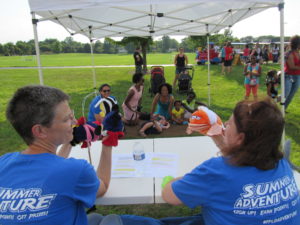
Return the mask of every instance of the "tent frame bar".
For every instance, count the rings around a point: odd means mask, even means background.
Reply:
[[[37,20],[34,12],[32,12],[32,20],[34,36],[35,45],[35,49],[37,58],[38,69],[39,75],[39,80],[41,85],[44,85],[43,74],[41,66],[40,53],[39,43],[38,41],[37,24],[39,20]]]

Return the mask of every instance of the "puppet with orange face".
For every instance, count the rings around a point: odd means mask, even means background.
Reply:
[[[198,132],[204,135],[210,136],[221,135],[224,128],[221,120],[217,114],[211,110],[204,106],[199,106],[197,111],[194,112],[191,117],[186,131],[189,135],[193,132]]]

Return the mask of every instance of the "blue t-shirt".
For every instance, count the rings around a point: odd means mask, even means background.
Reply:
[[[92,166],[84,160],[80,160],[72,158],[67,159],[52,154],[46,153],[34,155],[22,154],[17,152],[6,154],[0,157],[0,224],[11,225],[21,224],[24,225],[30,224],[49,225],[87,225],[87,217],[85,212],[85,208],[90,207],[95,203],[96,195],[100,183]]]
[[[300,225],[300,199],[297,187],[290,167],[285,159],[280,160],[277,167],[273,169],[264,171],[253,167],[241,167],[233,166],[227,163],[225,158],[221,157],[217,157],[206,161],[187,174],[181,179],[172,183],[172,188],[176,196],[186,205],[192,208],[198,206],[202,206],[202,213],[206,225],[239,225],[243,224],[252,225],[261,225],[265,224],[274,225]]]
[[[90,104],[89,108],[88,119],[89,122],[93,122],[96,121],[95,114],[100,114],[101,117],[105,117],[106,113],[109,113],[113,104],[117,104],[116,98],[113,96],[109,96],[107,101],[101,101],[104,99],[99,95],[95,97]]]

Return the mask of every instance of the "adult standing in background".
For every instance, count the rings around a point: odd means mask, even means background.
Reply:
[[[261,63],[262,61],[262,51],[260,47],[259,48],[259,44],[258,41],[253,49],[252,48],[251,55],[254,55],[255,56],[258,63]]]
[[[139,47],[137,47],[133,55],[135,63],[135,67],[136,69],[135,73],[142,73],[143,60],[143,58],[141,54],[141,48]]]
[[[117,101],[115,97],[110,95],[111,93],[111,88],[109,84],[102,84],[99,88],[99,95],[94,98],[90,104],[89,109],[88,117],[88,121],[92,122],[94,121],[98,121],[102,122],[106,114],[108,114],[111,110],[113,105],[117,104]]]
[[[185,68],[188,64],[188,58],[185,53],[184,55],[184,50],[181,46],[179,49],[179,53],[175,56],[174,60],[174,64],[176,68],[175,73],[175,77],[173,83],[173,89],[175,88],[177,80],[178,80],[179,76],[179,74],[184,72],[185,70]]]
[[[290,48],[291,50],[286,54],[285,69],[285,99],[286,97],[285,104],[285,110],[287,109],[298,89],[300,84],[300,56],[299,52],[300,48],[300,36],[296,35],[291,38],[290,43]]]
[[[231,43],[232,42],[227,42],[227,43],[224,49],[225,51],[225,58],[224,65],[225,69],[229,75],[230,72],[231,74],[232,68],[233,52],[233,49]]]
[[[129,88],[128,93],[122,105],[123,110],[124,114],[123,120],[125,124],[130,125],[135,125],[138,123],[139,115],[138,108],[141,107],[142,95],[143,94],[144,82],[143,74],[141,73],[137,73],[133,75],[132,80],[134,84]]]
[[[246,44],[244,49],[243,50],[243,63],[246,64],[249,62],[250,49],[248,44]]]
[[[279,48],[277,44],[276,43],[272,49],[272,51],[273,63],[277,63],[278,62],[279,52]]]
[[[32,224],[47,225],[51,224],[78,225],[97,225],[102,221],[101,225],[108,224],[113,225],[122,223],[117,215],[104,218],[98,214],[91,214],[87,217],[85,210],[93,205],[97,197],[103,196],[106,192],[110,182],[112,147],[103,145],[99,164],[96,171],[86,160],[68,158],[71,148],[70,142],[73,138],[73,126],[76,122],[73,113],[69,106],[69,96],[60,90],[55,88],[37,85],[38,86],[26,86],[18,89],[8,104],[6,115],[11,124],[27,145],[26,149],[20,152],[8,153],[0,157],[0,193],[1,212],[9,217],[0,217],[0,224],[20,224],[27,225]],[[58,152],[58,146],[62,146]]]
[[[226,43],[224,43],[223,47],[221,49],[219,56],[221,59],[222,73],[224,76],[225,74],[225,65],[224,67],[225,59],[225,51]]]

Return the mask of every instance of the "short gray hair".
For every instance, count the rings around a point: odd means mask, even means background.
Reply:
[[[53,119],[55,115],[54,112],[58,104],[65,101],[69,101],[69,96],[62,91],[56,88],[46,86],[36,85],[32,85],[28,86],[25,86],[17,90],[8,104],[6,112],[6,116],[14,128],[23,139],[27,145],[33,144],[34,138],[31,130],[34,125],[39,124],[47,127],[51,126]]]

